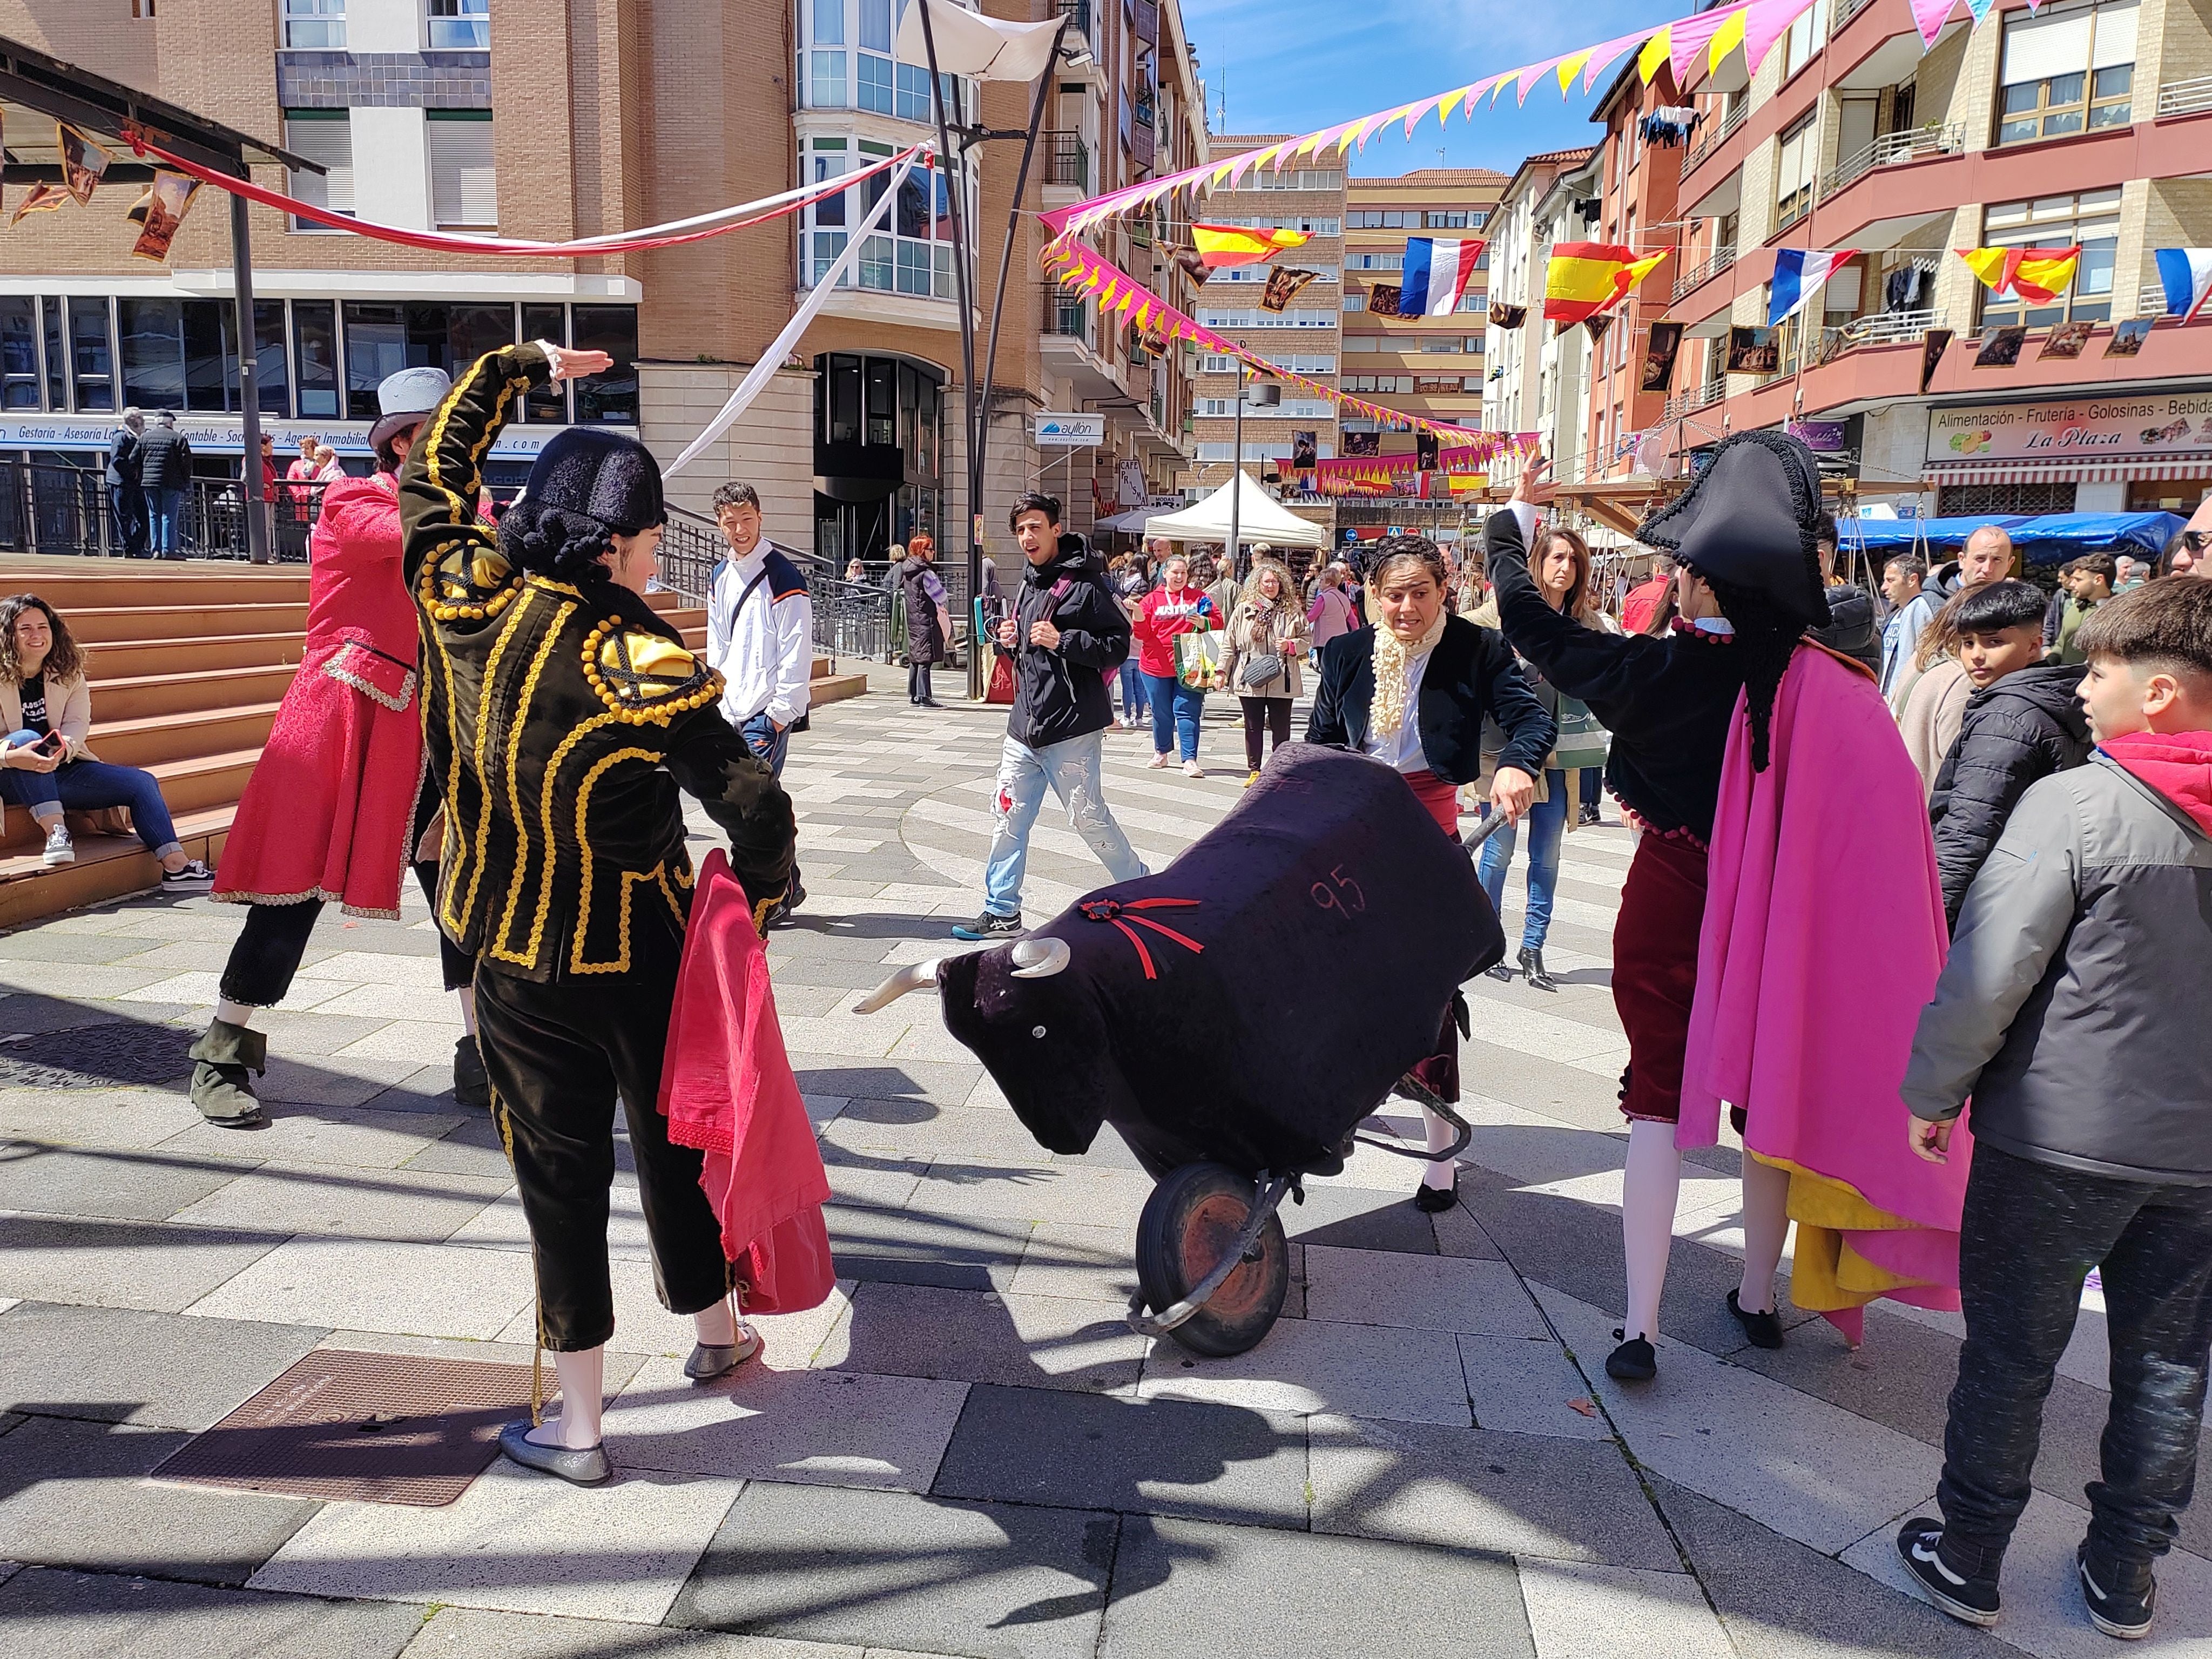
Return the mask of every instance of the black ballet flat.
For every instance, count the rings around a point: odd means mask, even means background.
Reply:
[[[1656,1348],[1645,1337],[1639,1336],[1621,1341],[1607,1359],[1604,1368],[1610,1377],[1620,1382],[1648,1382],[1656,1377]],[[1613,1334],[1618,1338],[1624,1336],[1623,1330],[1616,1329]]]
[[[1449,1210],[1457,1203],[1456,1188],[1457,1171],[1455,1168],[1451,1188],[1437,1188],[1424,1184],[1417,1188],[1413,1200],[1416,1208],[1425,1212],[1437,1213]]]

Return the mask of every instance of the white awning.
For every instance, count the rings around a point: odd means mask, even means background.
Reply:
[[[998,82],[1031,82],[1049,66],[1060,20],[1033,23],[1006,21],[977,15],[946,0],[910,0],[893,46],[898,59],[925,67],[930,60],[922,26],[923,9],[927,5],[937,64],[941,72]]]
[[[1178,541],[1227,543],[1230,535],[1231,490],[1239,489],[1237,538],[1248,549],[1255,543],[1319,549],[1328,545],[1329,535],[1324,527],[1297,516],[1275,501],[1248,474],[1240,469],[1236,477],[1201,501],[1176,513],[1148,516],[1143,530],[1146,536]]]

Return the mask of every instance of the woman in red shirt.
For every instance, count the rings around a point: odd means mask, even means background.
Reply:
[[[1178,676],[1174,639],[1182,634],[1220,625],[1212,601],[1203,592],[1189,585],[1188,559],[1176,554],[1161,567],[1162,585],[1145,596],[1132,629],[1139,648],[1139,669],[1146,679],[1156,754],[1149,764],[1152,769],[1165,769],[1171,758],[1170,735],[1179,738],[1183,772],[1193,777],[1204,776],[1197,758],[1203,692],[1182,684]]]

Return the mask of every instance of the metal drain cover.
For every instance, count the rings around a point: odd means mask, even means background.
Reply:
[[[123,1085],[155,1085],[184,1078],[192,1068],[187,1052],[194,1039],[193,1033],[164,1025],[121,1020],[0,1039],[0,1086],[87,1090]]]
[[[458,1498],[496,1455],[500,1427],[529,1413],[532,1371],[526,1366],[341,1350],[312,1352],[213,1427],[196,1436],[152,1472],[159,1479],[324,1498],[440,1507]]]

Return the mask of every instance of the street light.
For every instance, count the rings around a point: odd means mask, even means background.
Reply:
[[[1231,514],[1230,520],[1229,571],[1231,576],[1241,576],[1240,514],[1243,476],[1243,448],[1242,435],[1243,412],[1248,394],[1254,408],[1273,408],[1280,406],[1280,385],[1271,382],[1247,388],[1248,364],[1241,356],[1238,360],[1237,395],[1234,422]]]

